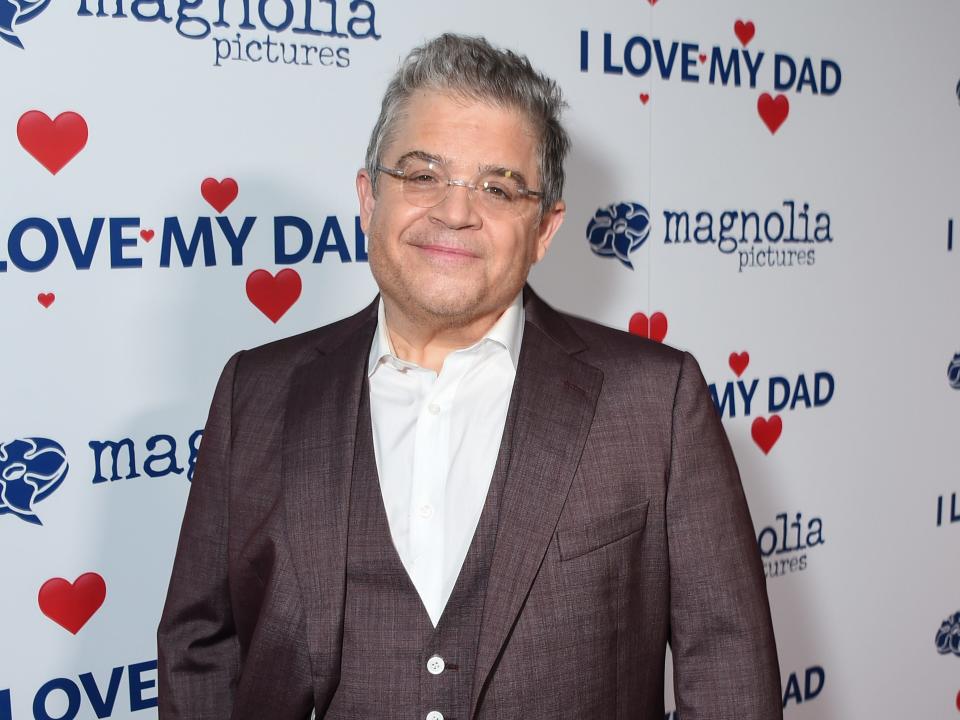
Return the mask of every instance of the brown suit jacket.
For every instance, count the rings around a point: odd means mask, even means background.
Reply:
[[[524,293],[526,325],[503,441],[509,460],[473,682],[473,718],[662,718],[665,648],[673,648],[676,704],[683,720],[771,720],[782,717],[778,663],[760,559],[734,457],[695,360],[689,354],[552,310],[527,287]],[[314,708],[321,719],[339,682],[349,490],[367,356],[376,322],[376,303],[337,323],[232,356],[215,392],[188,501],[168,595],[159,629],[159,712],[161,720],[306,719]]]

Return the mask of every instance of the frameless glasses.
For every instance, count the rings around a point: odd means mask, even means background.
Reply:
[[[400,181],[403,195],[406,201],[417,207],[430,208],[440,204],[447,196],[451,185],[466,188],[476,206],[485,214],[492,216],[514,216],[522,213],[529,199],[538,199],[544,197],[541,191],[528,189],[509,169],[498,169],[480,173],[471,180],[451,179],[445,168],[438,162],[415,158],[400,168],[393,168],[378,164],[376,169]]]

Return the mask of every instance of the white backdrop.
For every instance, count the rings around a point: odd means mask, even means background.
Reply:
[[[943,0],[919,3],[609,0],[604,3],[280,0],[244,2],[201,0],[91,0],[0,0],[0,302],[5,318],[0,436],[0,545],[5,551],[0,609],[0,719],[155,717],[155,637],[197,445],[216,378],[230,353],[331,321],[362,308],[375,294],[357,227],[353,182],[387,79],[409,47],[445,30],[479,34],[529,55],[567,94],[574,147],[568,166],[568,221],[530,282],[553,305],[621,329],[648,333],[695,354],[713,388],[740,465],[766,567],[789,718],[960,718],[960,478],[956,458],[960,378],[951,386],[947,368],[960,350],[960,329],[952,313],[960,299],[960,224],[951,246],[948,223],[958,217],[956,168],[960,165],[960,5]]]

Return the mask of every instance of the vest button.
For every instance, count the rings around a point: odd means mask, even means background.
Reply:
[[[441,674],[445,668],[445,661],[440,655],[433,655],[427,662],[427,669],[430,674],[435,675]],[[442,716],[440,716],[441,720]]]
[[[444,716],[438,711],[430,711],[426,716],[426,720],[444,720]]]

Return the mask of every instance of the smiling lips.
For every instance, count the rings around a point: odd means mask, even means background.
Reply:
[[[432,256],[451,259],[451,260],[462,259],[477,259],[479,256],[465,248],[435,243],[426,243],[424,244],[414,244],[413,246],[420,250],[428,253]]]

